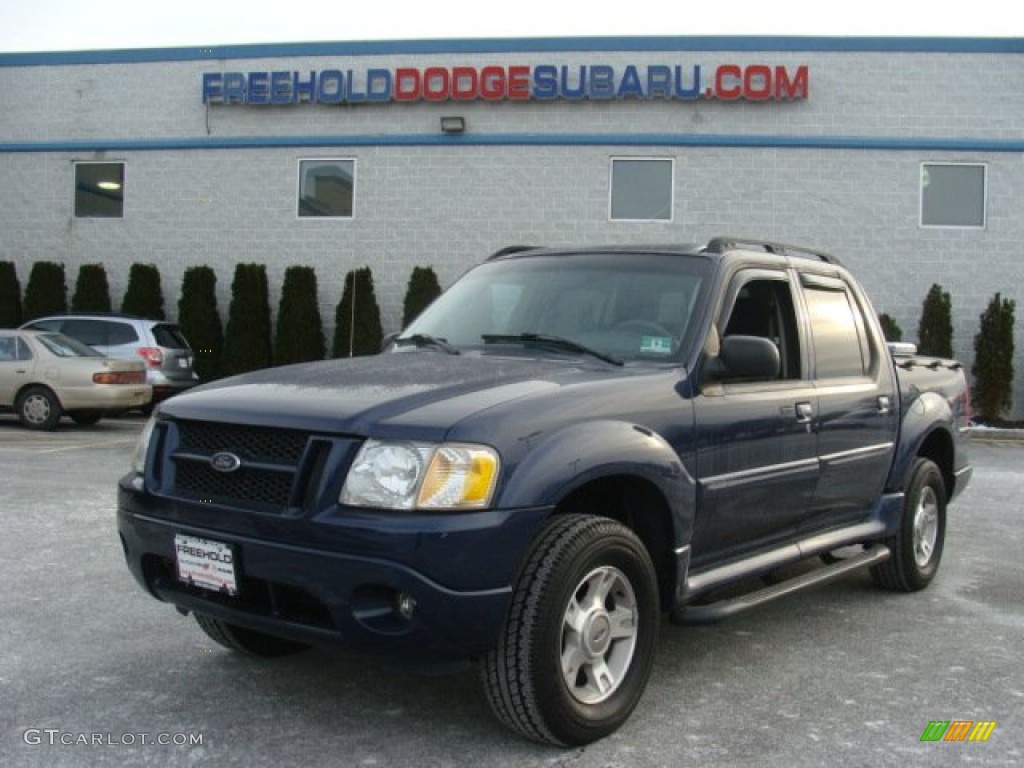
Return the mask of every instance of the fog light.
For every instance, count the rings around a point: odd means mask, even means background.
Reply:
[[[396,610],[400,617],[407,621],[412,619],[417,604],[415,598],[408,594],[404,593],[398,593],[396,600]]]

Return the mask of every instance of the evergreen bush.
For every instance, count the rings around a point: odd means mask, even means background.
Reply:
[[[178,307],[178,324],[194,352],[194,369],[202,382],[219,378],[222,374],[222,362],[224,343],[224,335],[216,297],[216,274],[210,266],[195,266],[185,270]]]
[[[121,312],[150,319],[159,320],[165,320],[164,302],[159,271],[156,265],[133,263],[130,268],[128,285],[121,304]]]
[[[1013,378],[1015,301],[1001,298],[1001,293],[996,293],[985,310],[980,316],[980,329],[974,340],[975,357],[972,369],[974,384],[972,391],[972,403],[980,421],[990,423],[997,421],[1012,407]]]
[[[316,271],[311,267],[293,266],[286,269],[278,313],[274,349],[274,364],[279,365],[323,359],[326,351],[322,320],[319,309]]]
[[[265,264],[238,264],[235,270],[232,286],[232,296],[225,333],[223,366],[225,374],[232,375],[267,367],[272,364],[271,345],[271,319],[268,284]]]
[[[953,358],[953,335],[951,301],[950,294],[946,292],[937,284],[933,283],[923,303],[918,332],[918,350],[920,354],[948,358]]]
[[[346,275],[342,298],[337,307],[335,317],[335,331],[332,348],[332,357],[349,357],[379,354],[383,337],[379,307],[376,299],[371,269],[367,266],[357,270],[351,271]]]
[[[23,306],[23,322],[49,315],[66,313],[67,308],[65,268],[63,264],[46,261],[40,261],[33,264],[25,291]]]
[[[404,301],[402,327],[406,327],[442,292],[435,271],[430,267],[415,267],[411,275]]]
[[[0,328],[16,328],[21,325],[23,312],[21,293],[21,287],[18,279],[15,263],[3,260],[0,264]]]
[[[903,333],[901,328],[892,316],[886,313],[879,314],[879,321],[886,341],[893,342],[901,342],[903,337]]]
[[[76,284],[71,303],[71,312],[110,312],[112,308],[108,282],[104,264],[84,264],[79,268]]]

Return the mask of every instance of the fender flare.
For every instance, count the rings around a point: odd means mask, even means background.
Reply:
[[[663,496],[670,511],[674,540],[671,547],[678,554],[680,549],[689,545],[693,528],[696,483],[671,445],[660,435],[641,425],[615,420],[601,420],[568,426],[553,433],[523,438],[530,442],[520,460],[513,466],[496,499],[496,506],[503,508],[554,506],[575,490],[594,480],[615,476],[625,476],[647,480]]]
[[[953,410],[947,399],[935,392],[925,392],[915,399],[903,416],[894,460],[887,482],[887,488],[901,490],[905,489],[914,465],[914,460],[920,453],[922,447],[938,430],[948,436],[952,445],[954,418]],[[953,467],[939,467],[945,476],[952,471]]]

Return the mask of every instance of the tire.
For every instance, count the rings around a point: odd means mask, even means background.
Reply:
[[[225,648],[251,656],[270,658],[288,655],[306,650],[311,646],[299,642],[277,637],[231,624],[200,613],[194,613],[195,619],[201,629],[212,639]]]
[[[103,413],[98,410],[84,410],[80,411],[73,411],[68,414],[75,423],[82,426],[91,426],[96,424],[101,420]]]
[[[918,457],[915,462],[905,497],[903,514],[898,534],[883,542],[892,552],[892,558],[871,568],[871,576],[878,586],[895,591],[912,592],[924,589],[936,575],[942,556],[946,523],[946,489],[943,477],[935,462]]]
[[[653,660],[660,614],[656,573],[647,549],[630,529],[605,518],[572,515],[554,518],[541,532],[531,550],[513,591],[512,603],[496,647],[482,660],[482,679],[487,697],[497,718],[509,728],[534,741],[562,746],[584,745],[611,734],[630,716],[646,686]]]
[[[45,386],[30,386],[20,393],[17,399],[16,406],[17,414],[22,425],[28,429],[52,431],[56,428],[62,414],[62,409],[59,401],[53,392]]]

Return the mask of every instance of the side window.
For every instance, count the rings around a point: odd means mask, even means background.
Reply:
[[[19,338],[17,341],[17,360],[22,361],[33,359],[34,355],[30,347],[24,340]]]
[[[17,360],[17,337],[12,337],[0,336],[0,362]]]
[[[138,341],[138,336],[132,325],[128,323],[118,322],[106,323],[107,327],[107,339],[105,345],[114,346],[134,343]]]
[[[723,325],[723,336],[737,335],[756,336],[770,339],[779,350],[781,364],[780,379],[792,380],[801,378],[801,354],[795,308],[790,283],[781,274],[779,278],[758,278],[742,283],[737,292],[727,321]]]
[[[24,327],[28,329],[60,332],[64,321],[60,319],[48,320],[36,321],[25,325]]]
[[[811,325],[815,363],[815,378],[858,377],[866,375],[869,363],[869,355],[862,322],[851,296],[841,283],[834,286],[822,284],[812,279],[809,284],[805,284],[805,293]]]
[[[108,344],[107,337],[107,323],[99,320],[81,319],[73,319],[65,322],[63,329],[63,333],[88,345],[97,345],[104,346]]]

